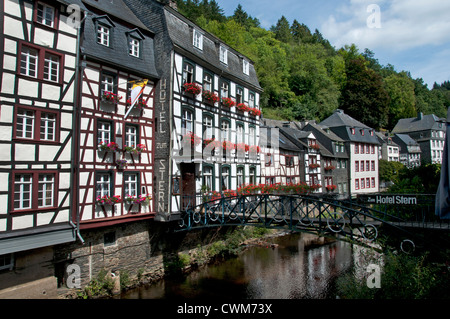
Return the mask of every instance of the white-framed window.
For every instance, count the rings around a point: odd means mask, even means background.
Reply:
[[[203,84],[203,89],[204,91],[208,91],[212,92],[213,91],[213,87],[212,76],[208,73],[204,73]]]
[[[256,128],[253,126],[249,126],[249,141],[248,141],[250,146],[256,145]]]
[[[203,50],[203,34],[197,30],[195,29],[194,28],[193,35],[193,43],[194,47],[199,48],[197,49]]]
[[[250,63],[246,60],[244,58],[243,63],[243,72],[245,75],[249,75],[249,73]]]
[[[236,131],[236,143],[243,143],[245,142],[244,131],[244,126],[241,124],[237,124]]]
[[[243,167],[238,167],[237,170],[237,187],[241,187],[245,184],[245,180],[244,169]]]
[[[40,23],[50,27],[54,27],[55,15],[55,8],[43,3],[39,2],[37,4],[36,21]]]
[[[243,102],[243,89],[238,87],[237,89],[236,87],[236,104],[239,104]]]
[[[40,140],[49,141],[55,141],[56,123],[56,114],[42,112],[41,115],[40,136]]]
[[[250,108],[254,108],[255,106],[255,95],[252,93],[250,93],[249,96],[249,106]]]
[[[124,175],[124,195],[135,196],[139,195],[138,194],[138,174],[136,173],[127,173],[125,174]]]
[[[101,82],[100,86],[101,90],[101,94],[103,94],[105,92],[114,92],[114,85],[115,77],[111,75],[106,74],[102,74],[101,78]]]
[[[125,145],[129,147],[136,147],[138,143],[138,129],[136,126],[132,125],[126,125],[125,130]]]
[[[96,177],[96,196],[99,197],[107,196],[111,196],[111,175],[108,173],[98,173]]]
[[[129,53],[131,56],[138,57],[140,56],[140,40],[136,38],[132,37],[130,37],[129,42]]]
[[[31,110],[21,109],[19,109],[17,113],[16,133],[16,137],[21,138],[33,139],[34,137],[34,130],[35,112]]]
[[[220,62],[225,63],[223,64],[228,64],[228,51],[225,47],[221,46],[220,47]]]
[[[53,174],[41,174],[39,175],[38,186],[38,207],[53,207],[54,205],[53,201],[54,199],[54,182],[55,182]]]
[[[106,26],[101,24],[98,24],[97,27],[97,43],[98,43],[102,45],[107,46],[109,47],[110,43],[110,31],[109,27]]]
[[[222,120],[221,123],[221,133],[222,141],[225,141],[230,139],[231,127],[231,125],[229,121],[227,120]]]
[[[12,270],[14,263],[14,261],[13,254],[9,253],[11,254],[0,255],[0,270],[5,270],[7,269]]]
[[[183,109],[182,112],[182,133],[183,135],[189,132],[194,132],[193,129],[193,112],[187,109]]]
[[[38,77],[38,50],[24,46],[23,45],[21,53],[21,57],[20,74],[36,78]]]
[[[222,190],[229,190],[231,186],[230,179],[231,181],[230,168],[228,167],[222,167],[222,177],[221,175],[222,181]]]
[[[222,82],[221,87],[221,92],[220,90],[221,98],[229,97],[229,83],[225,82]]]
[[[204,166],[203,169],[203,186],[207,187],[209,190],[213,190],[213,167],[211,166]]]
[[[55,198],[55,178],[56,174],[52,172],[45,173],[35,172],[18,173],[20,172],[14,174],[14,204],[13,206],[14,210],[39,209],[51,207],[55,207],[56,203]],[[33,194],[37,190],[37,197]]]
[[[14,210],[32,209],[32,174],[16,174],[14,182]]]
[[[58,56],[48,53],[45,54],[44,67],[44,71],[43,76],[45,80],[48,80],[54,82],[58,82],[59,80],[60,59]]]
[[[98,143],[110,143],[112,140],[112,124],[108,122],[99,121],[98,123],[97,130]]]
[[[213,118],[210,116],[205,115],[203,118],[203,138],[207,139],[211,139],[213,136]]]
[[[183,73],[183,84],[188,83],[193,83],[194,81],[194,68],[190,63],[186,63],[184,64]]]
[[[38,141],[44,141],[57,142],[57,125],[58,119],[56,113],[48,112],[36,109],[36,110],[18,107],[16,121],[15,138],[26,139]]]

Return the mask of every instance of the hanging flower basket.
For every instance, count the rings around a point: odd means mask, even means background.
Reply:
[[[205,102],[208,103],[213,104],[213,105],[218,102],[219,102],[219,98],[218,95],[213,92],[209,91],[203,91],[202,96]]]
[[[114,104],[120,103],[118,102],[123,98],[112,92],[107,91],[103,91],[102,95],[101,97],[102,101]]]
[[[201,92],[201,88],[198,84],[194,83],[185,83],[183,86],[183,88],[186,94],[187,93],[192,94],[196,96],[200,94]]]
[[[125,199],[124,200],[125,203],[130,205],[137,204],[148,205],[152,197],[149,195],[141,195],[137,196],[131,195],[126,195]]]
[[[233,143],[229,141],[225,141],[222,143],[222,147],[225,151],[230,150],[234,150],[236,149],[236,145]]]
[[[236,145],[236,150],[239,152],[248,152],[249,150],[249,146],[247,144],[243,143],[239,143],[237,144]]]
[[[119,151],[119,147],[117,143],[113,142],[100,142],[99,146],[98,147],[100,151],[109,151],[114,152]]]
[[[118,159],[117,161],[116,159],[116,164],[119,169],[123,169],[127,167],[128,165],[128,164],[127,160],[123,159]]]
[[[249,107],[244,103],[240,103],[236,105],[236,107],[239,111],[246,112],[250,111],[250,107]]]
[[[255,108],[250,108],[249,111],[250,115],[257,116],[261,116],[261,111],[259,109]]]
[[[309,168],[311,169],[315,169],[321,166],[320,165],[320,164],[315,163],[311,163],[310,165],[309,163]]]
[[[222,101],[222,105],[230,108],[234,106],[235,106],[235,101],[233,99],[229,98],[222,98],[221,103]]]
[[[116,195],[112,196],[105,195],[103,196],[98,196],[96,199],[96,203],[100,205],[113,205],[121,202],[122,200],[120,195]]]
[[[138,144],[136,147],[132,146],[126,146],[124,149],[124,151],[129,153],[132,154],[137,155],[141,154],[142,151],[146,150],[146,146],[143,144]]]
[[[201,138],[200,138],[191,132],[190,132],[186,134],[185,134],[182,140],[187,142],[191,145],[195,146],[200,145],[201,141]]]
[[[256,145],[252,146],[249,147],[249,152],[251,153],[255,153],[258,154],[262,151],[261,150],[260,146]]]
[[[141,110],[143,110],[146,106],[147,108],[147,104],[146,100],[141,98],[142,99],[138,99],[134,107],[134,109]],[[131,98],[130,97],[127,101],[127,107],[130,107],[132,103]]]

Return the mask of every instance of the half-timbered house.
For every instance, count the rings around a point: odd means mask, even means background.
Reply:
[[[0,185],[0,299],[2,289],[21,284],[30,283],[7,293],[8,298],[38,288],[36,296],[48,294],[56,284],[53,270],[49,265],[53,259],[53,245],[75,241],[76,232],[71,207],[73,203],[73,149],[75,141],[74,130],[76,85],[77,29],[67,5],[76,4],[80,9],[82,5],[80,1],[6,0],[0,3],[0,49],[2,60],[0,64]]]
[[[149,27],[159,28],[155,40],[158,44],[157,63],[161,78],[156,93],[155,103],[158,125],[155,134],[157,142],[155,153],[155,168],[157,172],[155,184],[155,200],[157,204],[158,220],[169,220],[171,215],[175,215],[184,208],[198,204],[203,191],[209,193],[213,191],[236,190],[240,185],[257,182],[260,172],[258,149],[259,141],[259,98],[261,90],[252,61],[194,23],[185,17],[169,5],[155,1],[135,0],[125,0],[141,20]]]

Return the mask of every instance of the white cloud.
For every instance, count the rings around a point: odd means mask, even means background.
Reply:
[[[450,41],[450,20],[447,15],[450,10],[450,1],[434,0],[400,0],[386,1],[364,0],[351,0],[345,4],[339,7],[335,11],[321,27],[321,31],[330,42],[338,48],[346,44],[354,43],[361,48],[377,48],[401,51],[425,45],[439,45]],[[374,17],[372,12],[367,12],[367,7],[372,4],[377,4],[380,9],[381,28],[370,28],[367,21]]]

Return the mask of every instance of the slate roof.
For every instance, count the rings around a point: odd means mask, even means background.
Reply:
[[[395,143],[401,147],[401,153],[405,153],[405,151],[411,152],[414,149],[409,149],[409,146],[414,146],[419,150],[418,153],[421,153],[420,148],[418,143],[407,134],[395,134],[392,139]]]
[[[91,59],[103,64],[107,64],[129,72],[146,78],[155,79],[159,78],[155,63],[154,42],[152,33],[148,32],[148,28],[144,26],[122,0],[104,1],[82,0],[90,11],[85,21],[81,50],[82,54],[87,56]],[[110,34],[110,48],[97,43],[96,30],[96,21],[114,25]],[[143,38],[141,42],[141,53],[139,58],[134,57],[129,55],[127,33],[131,32]],[[134,21],[136,24],[129,24]]]
[[[428,115],[424,115],[420,113],[417,117],[413,118],[400,119],[397,124],[394,128],[392,132],[395,133],[408,133],[429,130],[445,130],[445,125],[442,124],[446,122],[446,119],[440,118],[433,114]]]
[[[256,90],[261,91],[261,89],[253,63],[251,60],[232,48],[215,36],[202,29],[180,13],[169,6],[165,6],[165,17],[170,38],[175,46],[189,53],[192,58],[199,58],[200,60],[195,62],[207,62],[212,69],[219,69],[211,71],[218,73],[224,72],[224,77],[231,77],[230,80],[239,81],[243,81],[252,85]],[[201,50],[193,46],[193,32],[194,28],[203,34],[203,49]],[[228,49],[228,60],[226,65],[220,61],[220,46],[222,45]],[[243,73],[243,59],[246,59],[250,64],[248,76]]]
[[[364,143],[380,145],[377,137],[373,129],[351,117],[343,112],[344,111],[338,109],[329,117],[320,123],[318,124],[323,127],[325,126],[329,128],[337,135],[344,140],[347,141],[359,143]],[[351,133],[354,128],[355,134]]]

